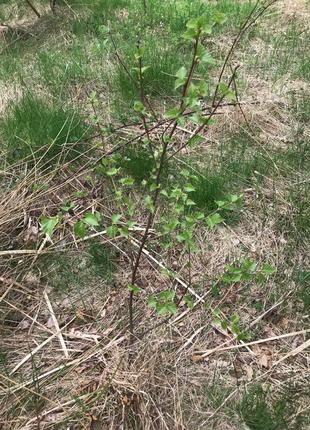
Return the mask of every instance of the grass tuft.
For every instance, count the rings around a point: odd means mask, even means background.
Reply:
[[[83,145],[81,141],[87,132],[87,128],[83,122],[81,116],[75,111],[67,110],[56,105],[50,104],[35,96],[28,92],[10,108],[1,122],[1,135],[3,140],[7,146],[7,162],[12,163],[26,159],[30,159],[48,162],[55,163],[61,155],[67,160],[72,159],[79,155],[83,152]]]

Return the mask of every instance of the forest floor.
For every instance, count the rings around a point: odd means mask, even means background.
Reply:
[[[259,15],[268,1],[218,0],[213,2],[196,0],[57,0],[53,14],[47,1],[33,1],[40,18],[25,4],[11,0],[0,4],[0,365],[0,429],[65,429],[310,430],[310,107],[310,6],[307,0],[278,0]],[[212,110],[213,95],[222,69],[224,82],[230,82],[210,123],[194,138],[200,118],[187,116],[175,122],[175,131],[163,169],[160,195],[155,209],[152,205],[155,188],[148,184],[157,166],[155,145],[160,150],[171,110],[180,102],[180,88],[176,88],[174,79],[191,65],[192,43],[182,37],[188,21],[201,15],[221,21],[202,42],[209,55],[204,64],[199,64],[192,76],[196,83],[205,82],[204,96],[198,99],[203,113]],[[240,28],[252,13],[258,15],[227,57]],[[146,68],[142,79],[144,96],[135,75],[140,53]],[[130,336],[129,297],[133,296],[133,330]],[[154,214],[145,245],[141,248],[148,218]],[[134,284],[132,275],[140,248],[142,252]]]

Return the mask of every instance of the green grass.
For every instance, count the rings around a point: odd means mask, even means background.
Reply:
[[[301,430],[306,429],[309,422],[307,414],[299,413],[297,419],[295,416],[297,409],[296,401],[303,391],[306,396],[309,394],[306,387],[299,390],[297,387],[285,386],[285,392],[275,398],[272,394],[271,390],[264,389],[261,385],[253,384],[250,388],[243,396],[237,408],[238,413],[250,430]]]
[[[70,51],[57,50],[53,51],[51,50],[38,53],[37,58],[37,63],[42,80],[42,81],[50,91],[54,97],[60,98],[71,88],[75,85],[86,82],[91,76],[91,70],[89,66],[89,59],[87,58],[87,54],[81,44],[77,43],[70,47]]]
[[[104,245],[98,242],[94,241],[89,245],[89,253],[91,257],[91,262],[94,268],[96,275],[97,275],[108,281],[111,281],[113,277],[113,273],[117,270],[117,267],[115,259],[115,253],[110,249]]]
[[[310,76],[310,65],[308,53],[310,47],[309,38],[309,29],[306,23],[302,23],[296,17],[292,17],[289,26],[283,31],[279,31],[275,34],[267,30],[260,31],[259,35],[266,45],[266,51],[255,57],[250,57],[252,64],[256,67],[264,71],[265,75],[272,76],[272,80],[277,80],[288,74],[291,79],[303,79],[309,82]]]
[[[299,270],[297,273],[296,280],[298,287],[298,291],[297,295],[298,299],[302,302],[303,308],[303,312],[308,315],[310,314],[310,271],[306,270]]]
[[[244,395],[238,409],[240,415],[248,427],[252,430],[281,430],[288,429],[288,426],[285,420],[284,416],[286,405],[284,401],[279,401],[274,405],[268,405],[267,400],[268,393],[266,393],[260,385],[253,385],[250,389],[248,393]]]
[[[114,274],[117,269],[117,255],[111,249],[100,243],[94,240],[87,247],[84,254],[79,253],[65,254],[57,254],[48,257],[42,256],[38,261],[37,265],[43,275],[43,280],[47,280],[50,287],[52,287],[57,294],[67,294],[71,292],[78,292],[86,288],[91,284],[95,287],[99,285],[103,290],[102,281],[108,282],[108,284],[112,282]]]
[[[198,180],[195,182],[195,186],[196,190],[194,192],[190,193],[190,197],[195,203],[198,208],[208,212],[214,211],[217,207],[215,200],[223,200],[225,196],[227,189],[227,180],[220,172],[216,175],[214,171],[210,174],[210,170],[204,171],[202,175],[198,176]]]
[[[228,193],[242,194],[244,189],[250,187],[259,188],[263,180],[263,175],[268,174],[272,174],[273,170],[272,157],[271,159],[257,150],[253,138],[241,130],[224,141],[219,147],[214,149],[213,154],[208,159],[203,161],[204,168],[196,167],[199,172],[197,182],[195,183],[196,191],[191,194],[191,199],[196,203],[197,207],[208,212],[215,210],[217,207],[215,200],[223,200]]]
[[[150,178],[151,172],[154,167],[154,162],[148,151],[146,149],[132,148],[127,148],[125,151],[123,156],[120,160],[120,165],[125,171],[125,172],[139,183]]]
[[[1,136],[6,145],[7,157],[7,161],[10,163],[25,159],[55,163],[61,155],[63,159],[72,159],[81,154],[85,149],[81,141],[87,132],[87,128],[84,124],[81,117],[76,111],[66,110],[59,106],[48,103],[30,93],[26,93],[22,98],[11,106],[5,116],[1,121]]]

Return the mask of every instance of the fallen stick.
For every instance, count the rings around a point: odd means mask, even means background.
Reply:
[[[46,339],[29,353],[16,365],[10,373],[10,375],[14,374],[17,370],[31,358],[41,349],[53,339],[57,336],[58,336],[58,332],[55,333]],[[59,330],[63,330],[75,320],[75,317],[65,325]]]
[[[64,353],[65,358],[67,359],[69,358],[69,354],[67,349],[66,344],[62,335],[58,322],[56,317],[51,303],[47,294],[46,289],[45,291],[44,289],[43,294],[45,300],[52,319],[55,327],[56,329],[56,333],[58,337],[60,344]]]
[[[125,340],[127,336],[122,336],[117,339],[113,339],[104,347],[100,350],[97,349],[84,358],[77,358],[69,362],[63,364],[42,374],[35,378],[35,380],[32,379],[28,381],[18,385],[14,388],[3,392],[7,392],[14,393],[31,385],[35,382],[37,382],[62,370],[76,364],[79,364],[95,356],[96,354],[101,353],[113,345],[117,345]]]
[[[220,346],[210,350],[202,351],[197,351],[195,354],[197,355],[197,359],[200,358],[202,359],[210,355],[215,352],[227,351],[228,350],[239,349],[248,346],[275,341],[281,339],[295,336],[303,334],[310,332],[310,329],[306,329],[300,331],[283,334],[284,335],[275,336],[246,343],[239,345],[235,345],[223,347]]]

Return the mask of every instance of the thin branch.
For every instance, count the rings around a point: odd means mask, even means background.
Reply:
[[[33,4],[32,4],[30,0],[25,0],[26,2],[32,10],[37,16],[39,18],[41,17],[40,13],[38,11]]]
[[[212,105],[214,105],[217,97],[220,84],[227,65],[240,40],[241,40],[244,34],[248,29],[250,27],[261,17],[268,8],[279,0],[272,0],[258,12],[256,16],[251,20],[258,7],[260,0],[257,0],[252,10],[240,28],[239,31],[234,39],[230,48],[226,56],[221,69],[217,83],[213,98]]]

